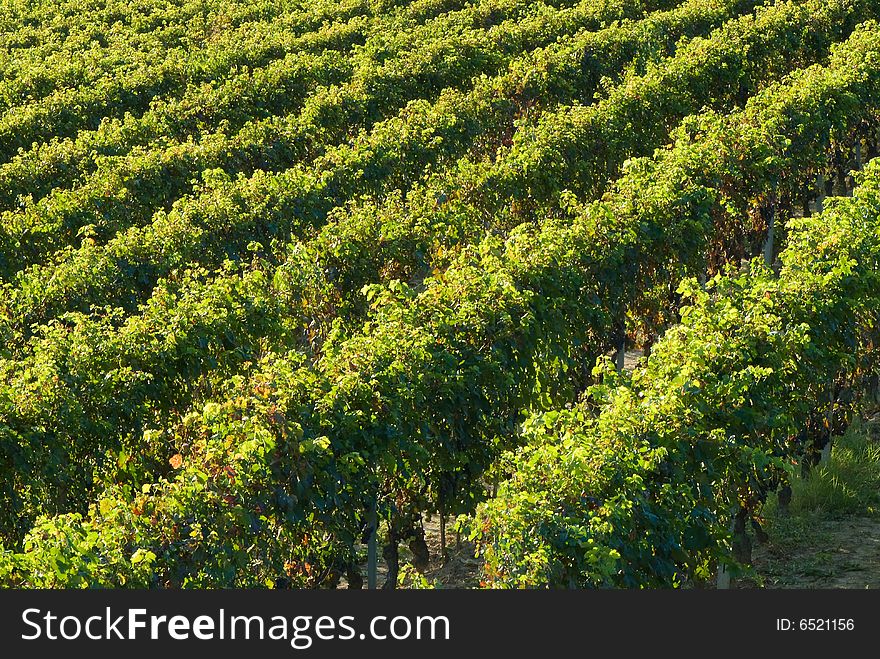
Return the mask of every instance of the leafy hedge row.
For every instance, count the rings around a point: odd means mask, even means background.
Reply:
[[[743,7],[740,0],[720,4],[713,0],[693,0],[673,11],[654,14],[644,20],[593,32],[587,31],[514,61],[503,75],[481,78],[470,91],[445,90],[436,102],[418,101],[410,104],[396,117],[380,123],[349,145],[332,148],[317,163],[278,174],[256,173],[252,178],[233,181],[213,176],[201,195],[181,200],[169,214],[158,213],[150,225],[122,231],[104,246],[87,242],[79,251],[71,245],[51,263],[22,272],[8,291],[9,322],[23,329],[67,310],[131,303],[150,291],[150,283],[177,265],[196,261],[209,266],[220,258],[239,256],[253,239],[267,244],[274,236],[283,240],[287,232],[306,234],[311,225],[321,225],[325,214],[357,192],[411,186],[426,167],[452,163],[465,151],[478,160],[490,156],[513,133],[522,114],[537,110],[534,106],[578,98],[589,101],[600,79],[638,57],[673,48],[677,36],[707,29]],[[272,151],[282,152],[281,161],[297,157],[302,149],[313,150],[314,143],[346,129],[345,121],[324,125],[310,114],[274,126],[272,121],[251,126],[231,140],[220,134],[198,144],[182,145],[132,158],[132,168],[78,189],[53,195],[35,208],[31,223],[46,225],[47,241],[64,242],[49,227],[71,224],[69,231],[95,220],[106,234],[131,221],[132,207],[147,211],[157,195],[162,202],[176,181],[189,182],[179,171],[229,156],[244,162],[266,159]],[[9,249],[5,271],[11,274],[41,246],[32,233],[26,245],[16,241]],[[410,199],[434,200],[444,189],[432,186],[409,193]],[[347,207],[341,213],[364,214]],[[467,171],[454,171],[462,181]],[[117,180],[123,173],[130,183]]]
[[[380,124],[351,144],[332,149],[310,166],[228,182],[220,178],[203,195],[180,202],[169,214],[159,213],[150,226],[121,233],[104,247],[65,251],[62,261],[25,273],[11,293],[24,327],[63,309],[84,309],[135,298],[141,282],[166,273],[177,264],[196,263],[209,266],[219,258],[239,256],[249,242],[308,235],[310,227],[322,224],[327,213],[355,194],[411,187],[426,165],[450,151],[453,159],[461,146],[482,133],[502,139],[513,115],[532,99],[551,98],[563,80],[573,85],[585,71],[586,83],[598,81],[593,58],[625,43],[633,43],[654,33],[662,39],[671,23],[663,16],[633,25],[585,35],[527,69],[514,68],[510,75],[482,83],[470,94],[443,94],[437,104],[411,104],[400,117]],[[749,92],[780,70],[820,57],[831,40],[849,31],[854,14],[869,12],[858,1],[842,0],[831,2],[783,3],[755,17],[736,19],[704,41],[699,38],[643,75],[633,75],[616,87],[611,98],[591,108],[591,127],[568,146],[570,167],[588,169],[598,144],[610,139],[607,126],[618,116],[638,117],[647,106],[669,123],[711,100],[718,105]],[[528,218],[521,204],[509,202],[508,192],[516,199],[530,189],[536,202],[558,195],[570,182],[562,179],[536,193],[544,176],[542,168],[522,167],[523,158],[551,158],[572,135],[557,132],[550,121],[544,133],[530,132],[530,142],[517,139],[523,127],[513,133],[513,148],[495,155],[490,142],[483,154],[464,160],[409,192],[409,208],[380,209],[382,227],[431,227],[428,241],[469,242],[488,228],[513,226]],[[636,151],[659,145],[664,137],[654,125],[619,139],[613,159],[617,167]],[[684,6],[674,19],[701,25],[704,12],[715,15],[703,2],[696,7]],[[681,96],[690,99],[673,107],[655,102],[658,74],[669,88],[660,97]],[[758,73],[743,52],[747,44],[767,50],[763,69]],[[343,220],[351,213],[355,226],[374,212],[368,201],[364,212],[347,207],[338,211]],[[717,97],[711,91],[718,75],[740,81],[735,85],[725,81]],[[125,216],[131,200],[127,196],[114,202]],[[605,172],[594,170],[593,186],[600,186]],[[529,97],[520,99],[523,80],[529,80]],[[9,248],[18,259],[27,258],[27,251]],[[717,66],[719,57],[731,64],[726,71]],[[423,242],[410,256],[427,253]],[[368,270],[360,278],[375,282]],[[38,317],[27,313],[36,306]],[[569,116],[566,108],[554,113]],[[112,212],[107,220],[114,228]]]
[[[6,93],[12,100],[0,119],[0,157],[5,162],[21,148],[30,148],[33,142],[61,136],[71,136],[84,129],[96,129],[105,118],[123,119],[127,113],[143,113],[155,98],[184,94],[192,87],[222,78],[244,67],[262,67],[292,51],[306,52],[358,43],[380,19],[363,14],[369,3],[362,3],[350,24],[316,25],[323,37],[299,36],[315,24],[316,19],[328,17],[324,7],[304,12],[287,12],[282,20],[270,3],[255,4],[236,18],[234,7],[228,16],[217,6],[207,15],[208,3],[189,2],[177,11],[160,12],[154,30],[147,30],[136,20],[126,26],[118,12],[120,2],[106,9],[119,20],[105,29],[87,12],[74,12],[71,26],[45,15],[35,21],[34,35],[22,25],[15,32],[15,40],[37,40],[42,33],[59,32],[60,42],[32,48],[16,44],[8,45],[8,66],[3,67]],[[65,74],[75,62],[84,73],[84,80],[75,78],[65,85]],[[207,21],[228,22],[216,37],[216,27],[207,28]],[[351,6],[341,7],[340,18],[350,18]],[[162,13],[166,13],[170,25],[163,25]],[[51,10],[41,3],[43,13]]]
[[[280,271],[292,308],[303,308],[303,325],[327,329],[337,319],[358,326],[368,305],[361,292],[362,286],[398,279],[417,286],[426,275],[444,269],[462,246],[476,242],[488,230],[502,235],[521,223],[565,216],[571,206],[600,196],[630,157],[648,153],[669,137],[669,130],[681,117],[701,109],[704,103],[722,110],[751,94],[794,64],[819,60],[827,47],[852,29],[854,20],[875,10],[861,4],[811,2],[760,9],[757,15],[733,19],[704,38],[696,38],[681,46],[673,56],[648,63],[643,74],[631,74],[609,91],[608,96],[592,106],[577,105],[539,114],[535,120],[520,123],[508,146],[501,147],[493,160],[464,159],[400,195],[374,202],[368,200],[335,209],[317,235],[290,242],[287,260]],[[756,210],[761,192],[734,180],[725,192],[737,210],[726,217]],[[776,197],[808,195],[810,178],[819,166],[818,160],[777,185]],[[652,168],[649,175],[627,177],[617,186],[628,202],[637,206],[639,197],[652,198],[641,186],[653,184],[657,171]],[[739,230],[729,226],[718,231],[722,244],[734,242]],[[825,161],[824,137],[818,147],[805,150]],[[734,172],[720,170],[717,175],[735,180]],[[752,69],[759,60],[764,71]],[[562,80],[573,79],[569,71]],[[838,133],[845,142],[851,137]]]
[[[225,167],[231,174],[250,173],[259,168],[283,169],[301,160],[313,160],[323,151],[392,114],[413,98],[434,99],[444,88],[465,85],[475,75],[498,72],[520,53],[583,29],[594,28],[611,19],[642,11],[641,0],[627,0],[622,8],[585,0],[566,10],[519,0],[504,0],[496,10],[500,18],[512,16],[495,27],[484,27],[479,19],[493,7],[472,6],[466,11],[448,13],[424,25],[394,33],[394,39],[375,37],[352,57],[333,51],[313,55],[295,52],[255,71],[239,73],[217,86],[211,83],[168,103],[157,103],[142,116],[78,137],[72,146],[63,142],[49,151],[65,153],[63,160],[45,169],[40,149],[40,178],[61,167],[66,174],[45,179],[58,188],[35,203],[29,200],[2,214],[3,234],[19,248],[9,271],[43,259],[50,253],[75,241],[79,228],[94,224],[97,236],[110,237],[117,231],[142,224],[192,188],[193,179],[206,169]],[[83,183],[72,189],[63,184],[67,175],[75,182],[83,167],[89,173]],[[19,186],[32,194],[40,190],[27,177]],[[35,165],[24,162],[26,178]],[[0,169],[0,182],[9,171]]]
[[[508,238],[489,237],[455,258],[452,265],[416,291],[400,283],[374,293],[374,309],[358,336],[332,338],[314,368],[295,351],[284,354],[256,350],[249,370],[229,379],[208,404],[197,403],[176,426],[151,427],[131,441],[171,453],[166,477],[151,485],[123,474],[131,463],[124,454],[115,455],[120,474],[85,517],[75,514],[42,519],[24,541],[25,553],[8,555],[10,584],[248,585],[325,583],[350,563],[363,526],[363,513],[375,498],[391,527],[392,544],[413,535],[412,520],[421,512],[441,509],[449,513],[471,510],[485,495],[481,478],[514,441],[523,409],[548,409],[571,396],[572,370],[587,356],[602,352],[616,328],[615,296],[636,298],[684,264],[694,272],[716,231],[724,232],[731,222],[712,222],[725,214],[742,219],[736,200],[780,184],[800,186],[826,158],[828,137],[848,138],[865,120],[876,124],[880,86],[880,31],[870,22],[836,49],[827,67],[814,66],[754,97],[744,110],[724,116],[709,112],[684,124],[673,147],[630,164],[615,190],[605,199],[574,210],[574,217],[518,227]],[[0,425],[9,463],[18,458],[20,472],[35,474],[33,485],[40,488],[41,468],[27,452],[31,446],[90,448],[84,434],[63,438],[64,427],[36,431],[40,423],[3,414]],[[0,407],[25,409],[19,390],[49,391],[66,405],[80,405],[82,396],[37,363],[0,394]],[[137,370],[117,369],[105,391],[135,404],[149,398],[149,381],[139,386]],[[84,346],[123,345],[118,342],[60,342],[57,348],[77,356]],[[165,350],[199,365],[198,350],[177,351],[174,341]],[[115,375],[128,378],[123,389],[112,390]],[[126,335],[136,345],[149,344],[148,336]],[[14,510],[14,491],[7,490],[7,510]],[[607,565],[612,554],[598,553],[597,564]],[[46,486],[59,478],[56,471],[45,476]],[[162,318],[162,301],[156,300],[156,319]],[[93,439],[106,447],[107,437],[99,433]],[[108,351],[105,358],[118,363],[118,353]],[[203,314],[195,297],[193,313]]]
[[[190,77],[184,90],[154,98],[146,112],[104,122],[95,130],[78,132],[74,136],[38,144],[0,167],[4,207],[14,205],[21,194],[39,199],[48,189],[67,186],[95,170],[98,156],[123,156],[135,147],[161,150],[191,136],[195,139],[218,130],[233,134],[250,121],[286,115],[299,109],[312,123],[347,118],[349,131],[364,121],[375,121],[415,96],[434,97],[443,87],[461,85],[478,72],[497,70],[513,55],[508,50],[521,39],[521,48],[527,48],[530,41],[547,42],[579,27],[597,27],[616,18],[641,15],[643,3],[627,0],[619,6],[587,0],[558,10],[552,5],[505,0],[445,13],[424,23],[411,24],[410,11],[392,12],[370,19],[329,25],[291,40],[283,25],[273,24],[246,34],[261,50],[272,54],[272,59],[244,61],[219,67],[212,63],[232,57],[228,49],[207,51],[198,58],[189,53],[181,66],[192,67],[204,59],[215,68],[215,74],[203,79]],[[146,74],[161,79],[162,72],[144,64]],[[127,80],[125,72],[117,69],[115,82]],[[535,37],[538,23],[544,24],[544,32]],[[306,96],[309,103],[304,110],[300,104]]]
[[[605,382],[592,388],[586,403],[533,416],[526,422],[527,445],[505,460],[511,477],[501,485],[498,496],[481,508],[474,531],[486,561],[486,582],[493,587],[670,587],[707,574],[709,565],[730,563],[730,525],[733,512],[745,507],[756,513],[766,491],[774,489],[790,461],[804,459],[799,436],[815,414],[824,419],[834,402],[828,398],[829,383],[844,382],[856,390],[877,367],[876,346],[880,331],[880,161],[874,159],[863,175],[853,198],[836,198],[822,214],[789,221],[788,245],[780,255],[782,267],[778,276],[757,259],[741,269],[730,267],[702,290],[693,279],[681,284],[688,303],[681,311],[681,324],[669,331],[630,377],[598,365]]]

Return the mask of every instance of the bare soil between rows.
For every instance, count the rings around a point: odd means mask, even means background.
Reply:
[[[880,518],[854,516],[817,521],[810,542],[793,547],[782,547],[772,541],[766,545],[754,548],[753,567],[763,580],[763,588],[815,589],[851,589],[880,588]],[[741,579],[734,586],[741,588],[754,588],[762,585],[758,579]]]

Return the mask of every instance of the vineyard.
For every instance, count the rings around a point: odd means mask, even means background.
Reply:
[[[477,552],[481,585],[494,588],[707,587],[749,568],[768,500],[784,510],[792,500],[792,479],[808,478],[850,425],[880,404],[880,1],[856,0],[6,0],[0,16],[0,586],[35,588],[324,588],[372,586],[378,561],[386,588],[404,585],[438,556],[425,531],[439,526],[442,559],[455,533]],[[624,356],[644,355],[631,369]]]

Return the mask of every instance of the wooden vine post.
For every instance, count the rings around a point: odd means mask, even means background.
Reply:
[[[772,268],[774,257],[775,227],[776,223],[776,197],[775,190],[773,196],[765,210],[767,223],[767,233],[763,248],[763,255],[765,264],[768,268]]]
[[[625,308],[621,314],[618,327],[618,347],[615,358],[615,362],[618,372],[622,372],[624,370],[626,349],[626,331]]]
[[[443,563],[446,563],[448,559],[446,537],[446,517],[445,508],[442,495],[439,502],[440,530],[441,558]]]
[[[716,578],[716,589],[721,589],[725,590],[730,588],[730,574],[725,565],[719,565]],[[728,531],[733,534],[736,522],[736,506],[730,509],[731,520]]]
[[[375,496],[371,502],[367,517],[368,533],[368,554],[367,577],[367,587],[372,590],[377,588],[377,571],[378,564],[377,541],[377,529],[378,525],[377,512],[377,502]]]

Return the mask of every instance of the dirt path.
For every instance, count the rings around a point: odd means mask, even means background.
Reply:
[[[474,544],[462,538],[459,543],[455,533],[447,525],[447,548],[448,560],[444,563],[441,557],[441,552],[439,526],[439,521],[436,517],[425,523],[426,538],[429,548],[431,560],[429,566],[424,575],[428,581],[441,588],[479,588],[479,575],[482,562],[474,556],[475,552]]]
[[[802,588],[806,589],[845,588],[880,588],[880,519],[873,517],[847,517],[839,519],[819,520],[809,526],[796,544],[789,546],[769,545],[756,548],[754,554],[754,566],[767,588]],[[738,587],[753,587],[759,584],[750,580],[743,580]]]
[[[439,519],[437,515],[424,521],[425,538],[428,545],[430,558],[428,566],[422,576],[428,583],[438,588],[479,588],[479,575],[482,562],[474,556],[475,550],[473,543],[458,537],[452,526],[452,522],[447,522],[447,561],[442,560]],[[382,556],[382,549],[380,545],[377,567],[377,587],[383,587],[387,579],[387,565]],[[401,567],[412,560],[412,555],[404,542],[399,546]],[[366,580],[367,572],[366,559],[360,563],[361,576]],[[339,588],[348,588],[348,582],[343,576],[339,584]]]
[[[880,517],[852,517],[804,521],[802,532],[789,535],[786,542],[772,541],[767,545],[754,545],[753,565],[758,577],[737,580],[732,586],[736,588],[756,588],[851,589],[880,588]],[[448,560],[444,562],[441,557],[439,522],[436,517],[424,524],[430,553],[430,565],[423,575],[428,582],[439,588],[478,588],[481,561],[474,557],[474,545],[464,539],[456,543],[456,533],[449,527],[447,531],[447,548]],[[384,583],[386,571],[384,561],[379,560],[379,584]],[[401,558],[408,558],[406,549],[401,545]]]
[[[756,546],[754,553],[754,567],[765,588],[848,589],[880,588],[880,517],[848,517],[840,519],[818,521],[810,525],[796,545],[786,547],[772,542],[765,546]],[[445,564],[440,560],[439,526],[435,521],[426,525],[428,543],[431,553],[431,564],[425,575],[428,581],[444,588],[473,588],[479,586],[480,561],[474,557],[473,545],[465,540],[457,547],[454,533],[448,533],[448,549],[449,559]],[[734,586],[740,588],[759,587],[760,580],[744,579]]]
[[[880,588],[880,517],[854,516],[835,519],[800,520],[801,530],[795,533],[788,532],[786,543],[772,540],[767,546],[756,545],[754,551],[754,567],[760,578],[739,580],[733,587],[744,588],[763,587],[767,588],[848,589]],[[480,560],[474,557],[474,546],[463,539],[459,546],[455,541],[455,533],[450,530],[447,534],[449,560],[444,564],[440,557],[439,524],[436,519],[426,524],[426,536],[431,554],[431,563],[424,576],[439,588],[479,588]]]
[[[816,521],[810,524],[796,544],[789,546],[771,543],[765,546],[756,546],[754,552],[754,567],[761,580],[744,579],[735,585],[739,588],[758,588],[762,579],[764,588],[843,589],[880,588],[880,517],[847,517],[838,519]],[[435,521],[426,525],[427,537],[431,553],[431,565],[424,575],[428,580],[442,588],[473,588],[479,586],[480,561],[474,557],[473,545],[465,541],[456,547],[454,533],[448,533],[448,560],[444,565],[440,559],[439,526]]]

